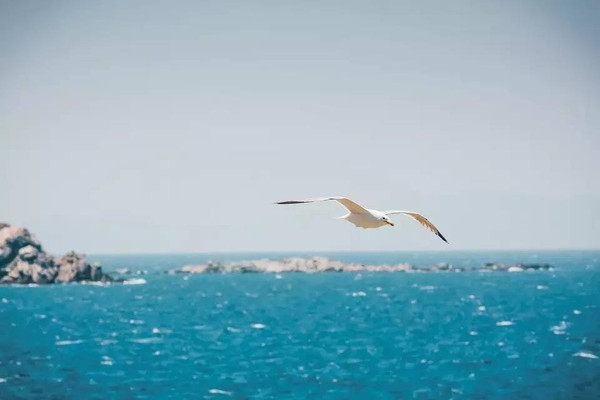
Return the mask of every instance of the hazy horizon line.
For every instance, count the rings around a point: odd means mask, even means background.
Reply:
[[[341,253],[350,254],[354,253],[359,254],[389,253],[458,253],[462,252],[467,253],[515,252],[600,252],[600,248],[567,248],[545,249],[512,249],[470,249],[426,250],[382,250],[384,251],[370,250],[363,251],[357,250],[316,250],[284,251],[280,250],[274,251],[262,250],[242,251],[211,251],[189,252],[144,252],[100,253],[91,252],[85,254],[89,256],[129,256],[152,255],[160,256],[161,255],[192,255],[215,254],[265,254],[263,253],[278,254],[309,253],[336,254]]]

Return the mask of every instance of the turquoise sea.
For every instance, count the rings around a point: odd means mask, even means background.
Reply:
[[[535,252],[317,253],[334,259],[374,264],[408,262],[420,267],[445,262],[458,266],[476,266],[489,261],[508,263],[549,263],[557,266],[554,271],[517,272],[375,273],[168,275],[167,270],[212,259],[221,261],[317,255],[313,253],[275,254],[121,255],[91,255],[88,259],[101,262],[106,272],[122,268],[147,272],[144,284],[99,286],[79,284],[32,287],[0,287],[0,399],[198,399],[438,399],[599,399],[600,391],[600,251],[564,252]]]

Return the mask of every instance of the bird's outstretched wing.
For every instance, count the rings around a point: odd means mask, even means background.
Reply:
[[[417,221],[423,226],[431,231],[441,238],[444,242],[448,243],[448,242],[438,229],[426,218],[422,215],[418,213],[409,211],[389,210],[391,211],[384,211],[385,215],[396,214],[402,214],[407,215],[411,217]]]
[[[275,204],[283,205],[292,204],[310,203],[314,202],[325,201],[336,201],[346,208],[349,211],[356,214],[367,214],[370,212],[358,204],[344,197],[322,197],[320,198],[313,198],[301,200],[293,200],[276,202]]]

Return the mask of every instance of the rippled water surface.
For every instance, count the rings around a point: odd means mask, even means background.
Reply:
[[[166,275],[160,271],[210,259],[227,260],[279,255],[229,255],[91,256],[109,270],[119,268],[147,270],[146,284],[97,286],[80,284],[40,287],[0,287],[0,399],[21,398],[344,398],[369,399],[416,398],[600,398],[600,253],[519,253],[431,253],[335,254],[330,257],[346,261],[381,263],[410,262],[419,266],[445,261],[460,266],[477,265],[486,261],[515,262],[551,262],[557,270],[519,273],[481,272],[447,273],[364,273],[205,275]]]

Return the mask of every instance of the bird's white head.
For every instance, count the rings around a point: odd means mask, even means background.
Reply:
[[[391,226],[394,226],[394,224],[391,220],[387,215],[382,215],[379,219],[383,222]]]

